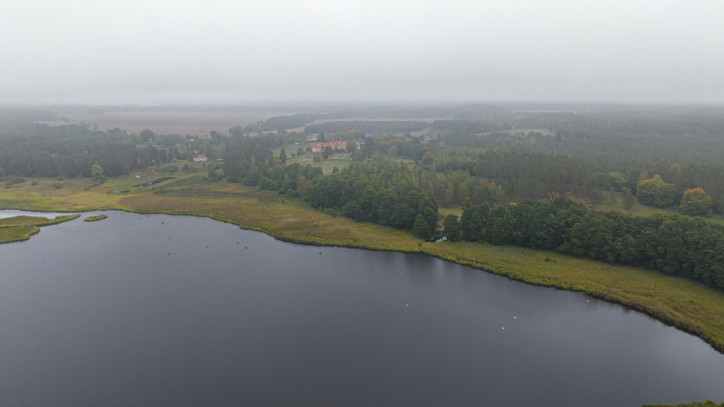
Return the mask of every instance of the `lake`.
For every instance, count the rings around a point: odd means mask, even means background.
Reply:
[[[28,241],[0,245],[0,406],[443,406],[639,406],[645,403],[667,403],[724,399],[724,357],[697,338],[667,326],[642,314],[577,293],[533,286],[422,255],[297,245],[278,241],[266,235],[204,218],[107,212],[109,219],[84,223],[81,218],[45,228]]]

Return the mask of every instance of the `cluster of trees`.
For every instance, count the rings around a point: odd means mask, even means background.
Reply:
[[[724,165],[692,163],[683,167],[676,163],[664,165],[653,160],[616,160],[610,157],[589,158],[557,154],[549,154],[526,151],[506,150],[501,151],[441,146],[436,145],[432,154],[433,163],[425,166],[433,171],[447,173],[454,171],[463,171],[486,182],[492,181],[502,185],[507,194],[518,199],[540,199],[552,193],[564,194],[569,193],[582,198],[594,198],[590,194],[596,191],[609,190],[635,195],[642,204],[666,207],[678,205],[686,189],[703,188],[712,201],[711,206],[712,213],[724,213],[724,183],[719,182],[724,176]],[[423,145],[423,149],[431,149],[430,145]],[[419,164],[426,164],[421,158]],[[696,213],[703,216],[707,212]],[[657,174],[651,178],[648,174]]]
[[[693,188],[685,191],[682,198],[679,209],[683,214],[694,216],[706,216],[711,214],[712,208],[712,200],[702,188]]]
[[[425,153],[430,150],[430,147],[422,143],[419,137],[398,137],[390,135],[382,135],[372,136],[368,135],[363,138],[364,142],[364,146],[361,157],[368,158],[373,158],[377,155],[380,154],[388,158],[394,158],[407,159],[419,162],[423,158]]]
[[[0,162],[6,174],[15,176],[72,177],[80,176],[91,177],[91,165],[98,164],[103,168],[107,176],[116,176],[126,174],[131,171],[151,165],[164,163],[175,157],[177,150],[147,144],[140,147],[138,137],[117,129],[106,132],[89,129],[83,126],[69,125],[55,127],[35,124],[27,122],[9,130],[5,127],[0,134]]]
[[[546,250],[551,250],[611,263],[643,267],[692,279],[724,290],[724,228],[703,220],[674,214],[639,217],[615,211],[598,211],[588,209],[580,203],[561,198],[548,201],[527,201],[514,205],[491,208],[486,204],[465,206],[458,224],[452,219],[445,219],[445,235],[450,234],[450,240],[483,241],[498,245],[507,244]]]
[[[375,164],[357,162],[342,170],[329,176],[315,178],[308,185],[301,195],[314,208],[332,209],[340,212],[345,216],[355,220],[375,223],[400,229],[412,230],[415,235],[421,238],[433,237],[437,228],[438,209],[436,200],[422,189],[415,180],[415,175],[409,167],[394,162],[385,161]]]
[[[597,174],[593,171],[591,164],[578,158],[560,155],[551,155],[510,151],[479,151],[437,150],[433,164],[426,167],[438,173],[449,174],[463,172],[475,178],[480,183],[495,183],[502,186],[506,193],[519,199],[541,199],[553,193],[562,194],[569,193],[583,197],[592,189],[596,187]]]
[[[660,175],[656,174],[654,177],[638,182],[636,195],[639,202],[645,205],[650,205],[663,208],[672,206],[675,202],[676,198],[676,187],[674,184],[664,182]]]
[[[574,106],[560,106],[561,109],[571,108],[570,112],[497,111],[493,109],[464,109],[452,116],[457,120],[438,122],[431,128],[437,135],[436,155],[439,159],[435,166],[444,166],[450,151],[468,149],[467,153],[496,151],[501,152],[524,152],[543,157],[566,156],[586,163],[584,188],[579,196],[583,197],[594,189],[610,189],[635,193],[638,182],[659,174],[665,182],[676,185],[676,197],[672,205],[676,205],[684,190],[702,187],[712,199],[712,213],[724,213],[724,183],[720,182],[724,174],[724,119],[720,108],[673,108],[669,109],[644,107],[623,109],[615,106],[593,106],[587,111]],[[612,173],[622,174],[625,182],[608,185],[606,177],[594,176]],[[523,198],[538,199],[509,189],[510,185],[499,180],[510,194]]]
[[[664,182],[660,175],[656,174],[654,177],[639,182],[637,186],[637,198],[642,204],[665,208],[673,206],[679,202],[679,211],[686,215],[697,216],[711,216],[713,208],[713,200],[702,187],[690,188],[682,193],[674,184]]]
[[[235,134],[223,139],[223,174],[232,182],[243,182],[248,185],[257,185],[266,171],[275,166],[286,163],[287,157],[286,151],[282,149],[283,154],[276,157],[271,149],[295,142],[303,138],[299,133],[287,133],[283,131],[261,137],[252,137],[247,135]]]

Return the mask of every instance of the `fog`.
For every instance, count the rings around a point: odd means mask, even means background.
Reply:
[[[3,0],[0,11],[0,103],[96,103],[100,104],[231,103],[286,101],[550,101],[660,103],[724,103],[724,2],[719,0],[685,1],[592,1],[570,0],[542,1],[384,0],[307,1],[279,0],[239,1],[137,0],[114,2],[90,0]]]

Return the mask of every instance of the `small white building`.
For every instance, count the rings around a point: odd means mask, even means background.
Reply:
[[[204,154],[194,154],[193,157],[193,161],[196,162],[204,162],[208,160],[207,156]]]

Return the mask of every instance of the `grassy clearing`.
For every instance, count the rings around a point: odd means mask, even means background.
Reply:
[[[115,188],[135,182],[135,177],[117,179],[84,191],[90,180],[68,180],[63,188],[57,191],[50,186],[37,188],[52,182],[40,180],[32,187],[27,183],[0,192],[0,209],[20,209],[53,211],[118,209],[137,212],[197,215],[233,223],[245,228],[262,231],[280,239],[305,244],[328,245],[423,253],[534,284],[579,291],[642,311],[672,325],[701,337],[719,351],[724,351],[724,293],[694,282],[642,269],[610,265],[553,253],[515,247],[498,247],[485,244],[463,242],[426,243],[407,233],[373,224],[359,223],[313,210],[297,199],[290,199],[275,192],[261,191],[225,182],[207,183],[202,174],[187,174],[162,185],[124,194],[108,193]]]
[[[681,214],[676,206],[669,208],[659,208],[652,206],[641,205],[637,200],[629,211],[623,207],[623,194],[619,192],[609,191],[604,191],[605,199],[606,203],[596,206],[595,209],[604,210],[615,210],[625,212],[635,216],[647,217],[656,214],[668,215],[675,214]],[[712,223],[724,226],[724,216],[720,215],[701,218]]]
[[[303,155],[298,157],[291,158],[287,161],[290,163],[298,163],[303,166],[310,165],[322,168],[324,174],[328,174],[332,172],[335,166],[340,170],[349,166],[352,161],[351,153],[336,152],[328,157],[328,159],[315,163],[313,159],[314,153],[307,152]],[[291,156],[289,150],[286,150],[288,155]]]
[[[438,208],[439,217],[442,219],[451,214],[460,217],[462,214],[462,208],[445,208],[439,207],[441,208]]]
[[[638,216],[650,216],[654,214],[662,214],[666,215],[675,214],[680,214],[676,207],[672,208],[658,208],[651,206],[640,205],[637,201],[631,211],[632,214]],[[701,218],[709,222],[720,225],[724,225],[724,219],[721,215],[714,216]]]

